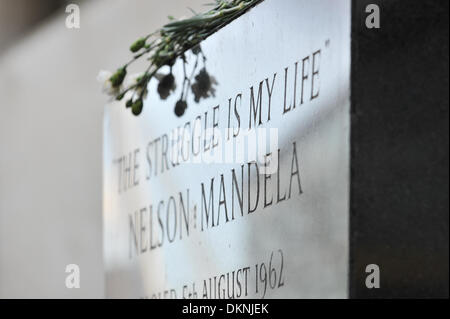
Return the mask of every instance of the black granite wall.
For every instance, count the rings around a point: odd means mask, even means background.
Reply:
[[[380,0],[358,1],[354,0],[352,6],[351,164],[350,255],[350,298],[430,297],[449,297],[449,237],[448,182],[449,174],[448,148],[449,144],[448,61],[448,0]],[[373,263],[377,264],[381,271],[381,287],[377,289],[367,289],[365,283],[365,266]],[[380,7],[381,29],[369,29],[365,27],[366,5],[374,2]]]

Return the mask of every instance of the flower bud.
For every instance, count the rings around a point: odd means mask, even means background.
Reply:
[[[125,95],[126,93],[127,92],[123,92],[121,93],[116,96],[116,100],[119,101],[121,101]]]
[[[144,47],[145,45],[145,39],[143,38],[141,38],[137,40],[130,46],[130,51],[134,53],[138,51]]]
[[[143,107],[143,103],[142,99],[139,99],[133,103],[132,108],[132,113],[136,116],[138,116],[142,111]]]
[[[121,85],[125,77],[127,72],[125,67],[118,69],[109,79],[113,87],[117,87]]]
[[[133,103],[133,101],[134,100],[130,99],[128,100],[127,100],[125,105],[126,105],[127,108],[132,107]]]

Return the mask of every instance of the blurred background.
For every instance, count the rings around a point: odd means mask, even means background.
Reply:
[[[167,22],[168,14],[178,18],[191,15],[188,7],[200,12],[206,0],[96,0],[74,1],[50,0],[0,0],[0,298],[104,298],[104,286],[102,235],[102,124],[103,108],[108,99],[101,91],[101,84],[95,80],[100,69],[113,70],[129,59],[128,46],[139,37],[158,28]],[[80,29],[66,29],[66,6],[72,2],[80,7]],[[77,264],[80,268],[80,289],[67,289],[65,285],[67,264]]]

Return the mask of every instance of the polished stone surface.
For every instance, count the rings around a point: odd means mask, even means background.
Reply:
[[[177,298],[189,297],[194,298],[281,298],[348,297],[349,148],[350,66],[350,1],[327,1],[269,0],[263,2],[203,42],[201,47],[206,59],[205,66],[200,59],[195,75],[204,67],[215,80],[210,96],[195,102],[192,90],[187,98],[187,109],[181,117],[174,115],[174,107],[181,94],[183,73],[182,63],[178,60],[173,69],[178,88],[163,101],[157,93],[157,81],[152,79],[142,114],[136,118],[120,102],[105,107],[104,137],[104,236],[106,271],[106,293],[108,297]],[[192,70],[196,56],[189,53],[187,69]],[[257,144],[252,133],[266,143]],[[181,142],[177,145],[175,135]]]

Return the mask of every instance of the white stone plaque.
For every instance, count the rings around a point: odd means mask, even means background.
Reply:
[[[194,75],[204,68],[217,81],[209,97],[202,96],[197,103],[190,88],[185,113],[179,118],[173,112],[182,90],[183,68],[179,59],[172,69],[178,88],[164,101],[157,93],[157,79],[150,82],[142,113],[137,118],[120,102],[105,106],[104,140],[104,237],[107,297],[119,298],[347,298],[349,192],[350,0],[266,0],[201,43],[206,62],[200,57]],[[188,72],[194,68],[196,56],[190,52],[186,55]]]

